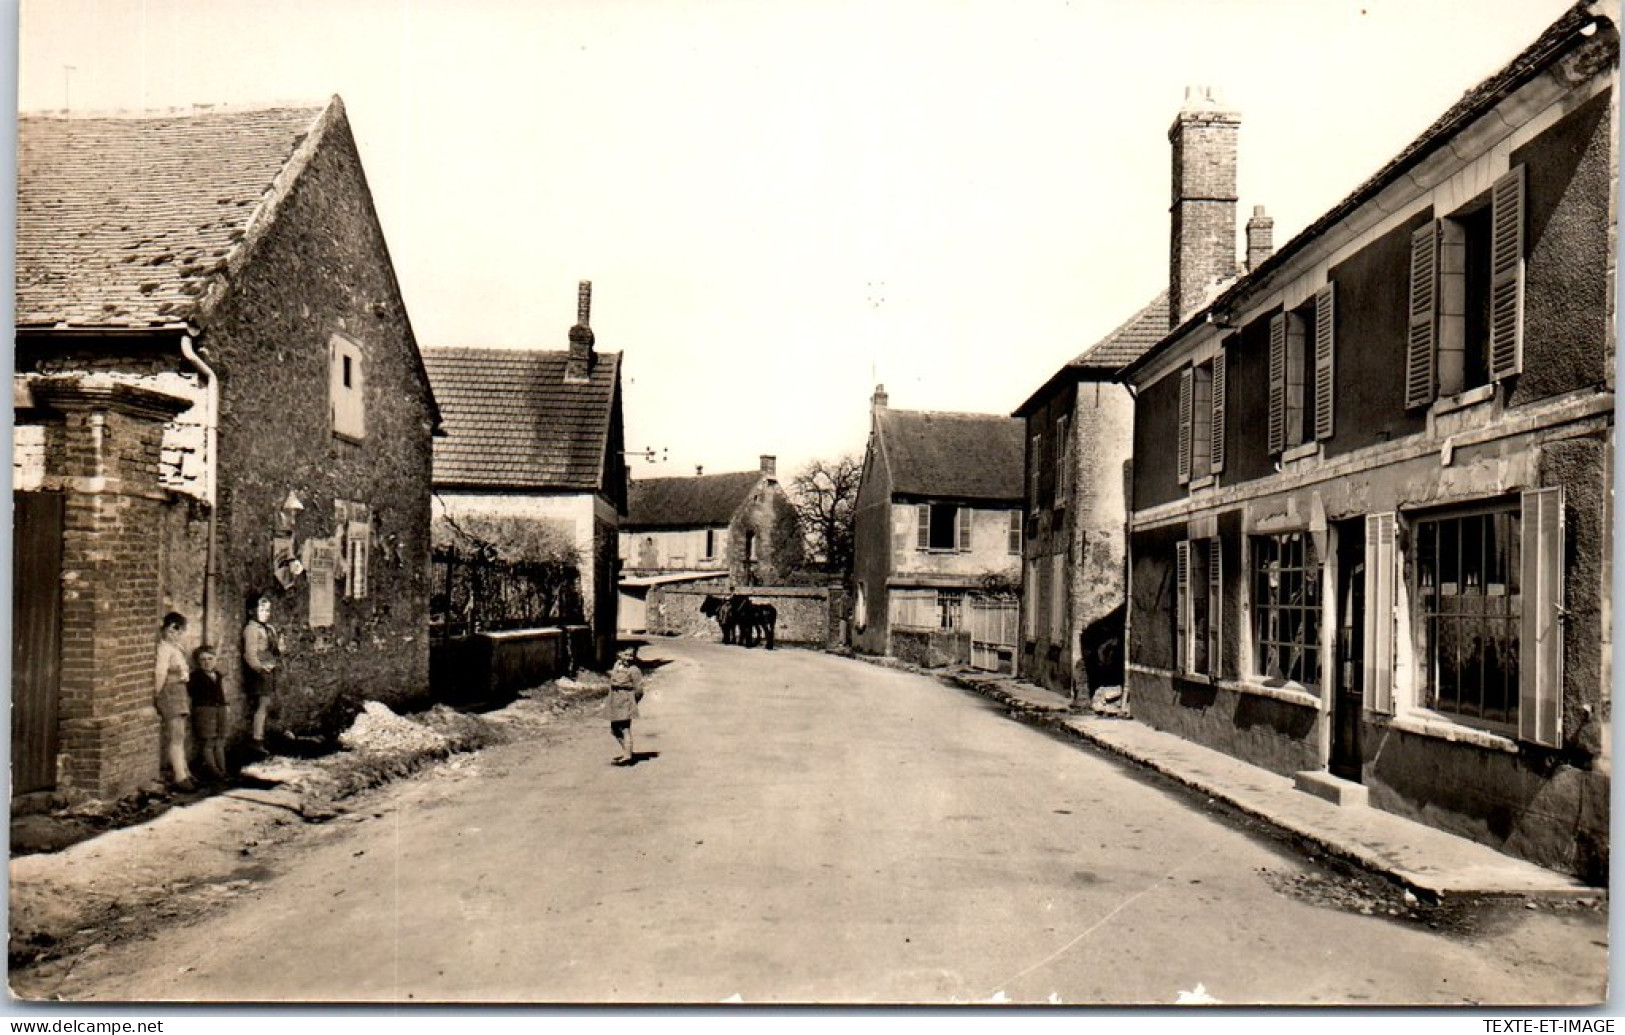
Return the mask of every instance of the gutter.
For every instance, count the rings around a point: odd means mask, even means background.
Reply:
[[[180,337],[181,353],[199,372],[206,381],[204,482],[205,500],[209,507],[201,637],[203,643],[212,643],[210,636],[211,618],[219,576],[217,543],[218,535],[218,506],[217,502],[219,386],[218,376],[195,350],[192,334],[186,333]]]

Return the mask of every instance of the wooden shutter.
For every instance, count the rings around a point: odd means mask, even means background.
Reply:
[[[1271,319],[1269,330],[1269,386],[1268,451],[1272,454],[1279,454],[1285,449],[1286,420],[1287,315],[1281,312]]]
[[[1393,677],[1395,665],[1395,621],[1397,553],[1396,548],[1396,514],[1390,513],[1367,514],[1364,587],[1363,646],[1364,699],[1366,710],[1383,714],[1393,714]]]
[[[1187,368],[1180,373],[1179,396],[1177,459],[1177,478],[1179,485],[1187,484],[1191,479],[1193,429],[1192,425],[1193,407],[1193,371]]]
[[[1418,228],[1412,235],[1409,295],[1409,318],[1407,339],[1405,405],[1406,409],[1431,405],[1434,398],[1436,377],[1438,268],[1440,227],[1436,219]]]
[[[1226,354],[1222,349],[1212,360],[1211,395],[1210,471],[1215,474],[1222,472],[1225,459],[1226,372]]]
[[[917,509],[917,550],[926,551],[930,546],[930,507],[926,504],[918,504]]]
[[[1190,672],[1192,651],[1189,632],[1191,628],[1190,561],[1190,544],[1187,539],[1175,543],[1175,572],[1176,580],[1175,625],[1176,668],[1180,671]]]
[[[1553,747],[1562,745],[1563,633],[1564,571],[1563,560],[1565,527],[1563,487],[1526,491],[1522,495],[1519,673],[1519,735],[1522,740]]]
[[[1489,367],[1491,379],[1497,380],[1521,373],[1524,276],[1525,166],[1519,165],[1498,180],[1492,188]]]
[[[969,552],[971,548],[971,522],[972,512],[969,506],[960,506],[957,511],[957,549],[961,552]]]
[[[1315,439],[1327,439],[1334,433],[1334,310],[1334,284],[1328,283],[1315,294],[1314,352],[1315,358],[1314,390],[1315,394]]]
[[[1220,663],[1222,636],[1222,579],[1221,540],[1217,537],[1207,539],[1208,617],[1208,674],[1217,679],[1221,673]]]

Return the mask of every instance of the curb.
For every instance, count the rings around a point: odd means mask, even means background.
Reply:
[[[1474,893],[1455,888],[1447,889],[1421,875],[1402,870],[1378,854],[1361,846],[1346,844],[1310,826],[1290,821],[1239,798],[1222,786],[1207,782],[1142,754],[1136,754],[1075,724],[1071,717],[1085,715],[1065,706],[1043,704],[1026,700],[999,687],[993,681],[955,674],[938,674],[945,681],[1004,705],[1014,719],[1064,734],[1159,775],[1224,805],[1319,853],[1386,880],[1426,902],[1437,904],[1448,897],[1597,904],[1609,901],[1607,888],[1490,890]]]

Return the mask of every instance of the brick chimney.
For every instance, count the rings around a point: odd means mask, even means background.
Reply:
[[[879,410],[887,408],[889,398],[884,388],[884,385],[877,385],[871,399],[872,406],[872,410]]]
[[[1247,262],[1247,272],[1255,271],[1273,252],[1273,219],[1266,215],[1264,206],[1256,205],[1253,210],[1253,214],[1246,224]]]
[[[761,473],[767,480],[772,481],[776,480],[776,457],[773,455],[760,455],[760,467]]]
[[[1240,122],[1239,114],[1223,110],[1210,87],[1187,87],[1184,104],[1168,132],[1172,150],[1172,179],[1169,302],[1171,326],[1177,326],[1206,304],[1216,283],[1236,276],[1237,139]]]
[[[703,465],[695,465],[695,476],[699,477],[703,476]]]
[[[569,331],[569,350],[565,372],[565,383],[590,383],[595,358],[593,347],[596,340],[590,328],[591,281],[580,281],[578,289],[578,321]]]

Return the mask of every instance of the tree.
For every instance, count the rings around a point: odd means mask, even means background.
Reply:
[[[854,551],[854,518],[857,496],[862,474],[862,460],[848,453],[831,461],[820,459],[812,460],[791,479],[789,493],[796,507],[807,546],[807,556],[811,567],[825,574],[846,577],[851,574]]]

